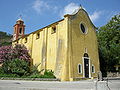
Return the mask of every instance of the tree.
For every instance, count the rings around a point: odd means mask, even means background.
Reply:
[[[11,45],[12,43],[12,35],[8,34],[5,32],[0,31],[0,46],[2,46]]]
[[[120,15],[118,15],[120,14],[116,15],[113,17],[112,18],[107,24],[99,28],[97,34],[99,45],[99,52],[100,60],[101,72],[102,70],[104,77],[106,73],[106,72],[113,71],[115,71],[115,67],[114,66],[120,62]]]

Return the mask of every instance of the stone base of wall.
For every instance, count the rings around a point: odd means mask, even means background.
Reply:
[[[120,77],[120,72],[107,72],[107,77]]]
[[[35,81],[61,81],[59,79],[49,78],[13,78],[1,77],[0,80],[22,80]]]

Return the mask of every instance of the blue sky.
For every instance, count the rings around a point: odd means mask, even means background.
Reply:
[[[83,6],[88,13],[93,22],[96,27],[99,27],[106,24],[110,19],[112,16],[119,13],[120,15],[120,0],[0,0],[0,31],[3,31],[12,34],[13,32],[13,26],[16,22],[20,15],[22,15],[22,19],[24,20],[26,26],[25,33],[29,33],[37,30],[41,28],[59,20],[63,18],[63,15],[69,13],[69,14],[73,12],[74,10],[78,8],[80,4]]]

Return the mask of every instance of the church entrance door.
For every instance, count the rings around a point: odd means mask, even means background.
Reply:
[[[89,59],[88,58],[84,58],[84,68],[85,78],[89,78]]]

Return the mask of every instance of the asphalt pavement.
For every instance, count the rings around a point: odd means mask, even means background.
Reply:
[[[50,81],[31,81],[15,80],[0,80],[0,90],[120,90],[120,80],[115,80],[101,81],[97,82],[96,80],[84,80],[80,81],[68,82]]]

